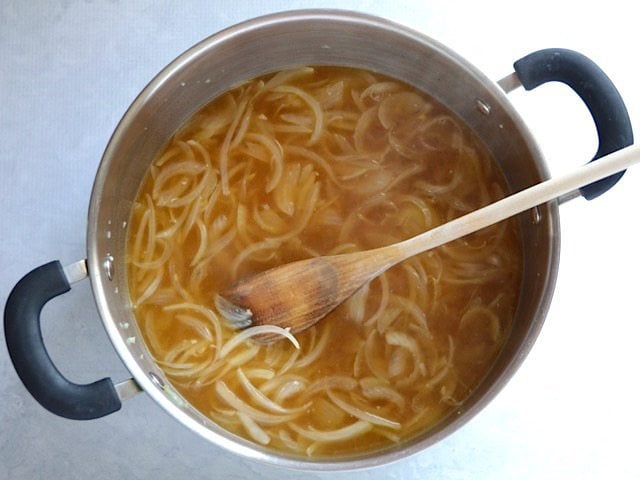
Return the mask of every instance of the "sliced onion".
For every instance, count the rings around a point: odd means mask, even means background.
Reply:
[[[369,86],[361,93],[360,98],[361,102],[363,102],[369,98],[376,102],[380,101],[380,100],[383,95],[395,92],[402,88],[400,84],[396,82],[390,81],[384,81],[375,83]]]
[[[360,380],[361,391],[363,396],[370,400],[381,401],[387,401],[396,405],[400,410],[404,409],[405,401],[402,395],[384,382],[377,378],[368,377]]]
[[[403,172],[395,176],[391,182],[385,187],[385,192],[389,192],[391,190],[397,185],[402,182],[412,177],[416,176],[425,170],[425,166],[423,165],[417,164],[403,170]]]
[[[244,139],[246,135],[252,115],[253,111],[253,105],[249,104],[243,116],[231,143],[229,148],[234,148],[238,146]]]
[[[271,439],[269,435],[249,416],[246,414],[238,411],[238,417],[240,421],[244,427],[247,433],[256,441],[261,444],[265,445],[269,443]]]
[[[310,403],[296,408],[286,408],[273,401],[269,398],[252,384],[241,369],[237,369],[237,375],[241,385],[250,398],[258,405],[275,413],[285,414],[298,413],[307,410],[311,405]]]
[[[231,429],[239,427],[241,423],[237,415],[237,411],[233,410],[221,410],[215,408],[209,411],[208,416],[213,420],[219,425],[227,429]]]
[[[178,156],[182,151],[182,150],[178,144],[171,146],[168,150],[153,163],[153,167],[160,167],[165,163],[170,160]],[[152,172],[157,170],[155,168],[152,171]],[[155,174],[154,177],[155,179]]]
[[[297,190],[300,177],[301,167],[300,163],[287,164],[282,178],[274,192],[273,197],[276,205],[282,212],[291,217],[295,213],[296,209],[295,199],[294,195]]]
[[[353,366],[353,375],[356,379],[362,376],[364,368],[364,347],[361,345],[356,354],[354,359]]]
[[[330,336],[331,328],[331,324],[325,324],[324,329],[320,338],[311,351],[309,352],[300,359],[297,362],[294,366],[294,368],[299,369],[308,366],[319,358],[326,347]]]
[[[263,380],[269,380],[275,377],[275,373],[273,370],[264,368],[253,368],[246,370],[245,375],[249,378],[257,378]]]
[[[275,390],[290,382],[298,382],[302,383],[305,387],[308,383],[306,379],[300,375],[290,374],[285,374],[281,376],[276,376],[260,385],[259,390],[265,394],[269,394]]]
[[[426,375],[426,368],[423,362],[422,355],[419,347],[415,339],[412,338],[402,332],[396,331],[391,331],[386,333],[385,340],[389,345],[398,346],[408,350],[414,358],[415,365],[420,371],[422,375]]]
[[[157,206],[178,207],[182,207],[191,204],[195,198],[201,197],[205,188],[213,186],[217,183],[217,178],[215,173],[208,167],[206,171],[198,183],[194,186],[186,189],[189,193],[180,196],[173,192],[162,194],[157,197]]]
[[[205,140],[223,132],[224,128],[232,122],[236,104],[235,100],[231,94],[225,94],[220,100],[216,102],[216,115],[208,115],[205,117],[206,123],[201,124],[201,130],[194,136],[199,140]],[[159,162],[164,159],[162,158],[157,163],[161,163]]]
[[[177,272],[176,271],[176,265],[173,259],[169,262],[168,273],[171,285],[173,288],[173,290],[169,289],[167,290],[172,291],[178,295],[175,302],[170,303],[182,302],[193,303],[194,301],[193,296],[183,287],[181,283]]]
[[[397,379],[396,384],[401,387],[412,385],[420,375],[424,377],[427,373],[426,367],[422,359],[422,355],[415,339],[402,332],[394,331],[386,332],[385,339],[387,344],[407,349],[411,354],[413,358],[413,371],[407,376]]]
[[[447,183],[437,184],[430,183],[422,179],[415,182],[414,185],[416,188],[424,192],[428,195],[436,197],[447,194],[451,192],[458,187],[458,186],[462,181],[464,177],[463,175],[453,175]]]
[[[300,196],[303,197],[306,202],[303,212],[298,217],[298,219],[294,227],[287,233],[264,241],[272,241],[283,242],[291,239],[301,233],[305,229],[314,213],[317,202],[320,195],[321,184],[314,181],[309,187],[309,191],[305,191],[303,186],[300,191]]]
[[[388,96],[381,101],[378,112],[378,117],[381,124],[388,130],[392,128],[401,121],[410,118],[412,122],[416,120],[416,115],[425,109],[426,103],[421,96],[413,92],[403,91]]]
[[[377,425],[397,430],[401,428],[401,424],[386,418],[379,416],[350,404],[340,398],[329,389],[326,393],[333,403],[342,409],[347,413],[361,420]]]
[[[161,282],[164,275],[164,270],[159,268],[151,281],[141,295],[135,300],[134,307],[135,308],[142,304],[154,294],[158,288]]]
[[[349,298],[346,304],[349,317],[357,323],[362,323],[366,312],[366,306],[370,288],[370,283],[368,282]]]
[[[387,277],[387,273],[383,273],[383,274],[376,278],[380,283],[381,292],[380,297],[380,303],[378,307],[371,317],[365,322],[366,327],[376,323],[378,319],[382,317],[386,310],[389,302],[390,292],[389,282]]]
[[[409,358],[409,354],[406,349],[402,349],[400,348],[393,351],[389,360],[387,370],[390,378],[394,378],[400,376],[405,371],[407,366],[407,362]]]
[[[377,317],[376,324],[376,328],[381,335],[384,335],[388,328],[390,328],[403,311],[397,307],[390,307],[383,311],[381,315]]]
[[[162,363],[176,369],[180,369],[191,368],[184,365],[194,365],[192,362],[188,363],[184,362],[185,359],[194,356],[196,357],[201,355],[210,347],[210,343],[206,339],[198,341],[193,339],[183,339],[165,353],[163,360],[155,360],[159,363]]]
[[[294,350],[287,361],[284,364],[277,372],[278,375],[281,375],[287,372],[293,366],[300,354],[301,350],[299,348],[295,350]]]
[[[308,67],[305,67],[294,69],[280,71],[270,78],[264,86],[264,92],[269,91],[285,83],[295,80],[299,79],[300,77],[309,76],[315,72],[314,68],[306,66]]]
[[[297,96],[303,100],[311,109],[314,115],[315,123],[313,132],[308,142],[308,145],[314,145],[320,138],[324,129],[324,113],[318,101],[309,94],[298,88],[287,85],[282,85],[273,89],[276,92],[292,94]]]
[[[431,337],[431,334],[428,325],[426,316],[424,312],[415,303],[410,301],[406,298],[402,297],[398,295],[392,295],[391,300],[394,304],[398,306],[406,313],[415,320],[416,325],[418,326]]]
[[[151,196],[148,193],[146,196],[147,207],[150,213],[148,225],[147,247],[145,252],[143,262],[150,262],[152,257],[155,250],[155,244],[157,240],[156,236],[157,230],[157,226],[156,213]]]
[[[312,383],[307,389],[304,394],[305,398],[308,398],[317,392],[324,391],[331,389],[338,389],[348,391],[355,389],[359,383],[356,380],[350,377],[336,375],[336,376],[325,377]]]
[[[170,218],[169,225],[165,228],[157,233],[157,238],[162,238],[169,239],[173,237],[185,221],[191,209],[187,206],[184,206],[180,215],[176,219],[174,215],[173,210],[170,213]]]
[[[213,311],[201,305],[194,303],[182,303],[178,304],[170,305],[163,308],[164,311],[189,310],[197,312],[203,315],[213,325],[216,345],[215,357],[217,360],[220,356],[220,352],[222,348],[222,331],[219,319]]]
[[[238,346],[250,338],[255,336],[267,334],[278,335],[282,336],[290,340],[293,345],[298,349],[300,348],[299,342],[290,332],[289,328],[285,329],[274,325],[262,325],[248,328],[240,332],[231,338],[222,348],[220,352],[220,357],[223,358],[231,351]]]
[[[460,320],[459,327],[460,330],[471,329],[475,329],[479,332],[486,330],[493,342],[498,343],[501,337],[501,331],[500,320],[497,314],[488,308],[482,305],[477,305],[467,310],[462,316]]]
[[[260,424],[269,425],[275,425],[287,422],[299,416],[299,414],[276,415],[263,412],[256,409],[239,398],[236,394],[231,391],[224,381],[218,380],[215,384],[215,389],[219,396],[230,406],[236,409],[240,413],[244,413]]]
[[[208,248],[204,254],[203,258],[199,259],[198,262],[193,265],[193,269],[191,277],[192,280],[200,278],[203,273],[203,269],[206,269],[209,262],[232,242],[236,236],[237,230],[232,228],[225,234],[219,237],[208,246]]]
[[[340,80],[326,86],[315,94],[324,110],[332,109],[341,107],[343,105],[345,88],[345,81]]]
[[[306,448],[305,452],[307,456],[312,457],[319,448],[323,446],[324,442],[320,442],[316,441],[317,442],[313,442]]]
[[[273,234],[277,234],[282,233],[287,226],[287,224],[269,205],[265,205],[258,207],[256,203],[253,208],[252,217],[255,223],[266,232]]]
[[[232,279],[237,279],[240,266],[247,260],[252,257],[256,253],[262,251],[269,251],[272,253],[276,251],[281,244],[281,241],[270,238],[251,244],[242,250],[234,259],[230,268]]]
[[[449,366],[446,366],[443,368],[423,386],[423,388],[428,390],[442,381],[448,373],[450,369]]]
[[[140,258],[142,254],[142,241],[149,226],[149,222],[150,216],[154,209],[146,209],[140,220],[138,227],[134,236],[135,241],[131,250],[131,258],[134,259]],[[136,207],[140,208],[142,205],[137,203]]]
[[[228,366],[238,367],[248,362],[254,358],[257,354],[260,348],[256,345],[252,345],[252,346],[238,353],[234,356],[228,358],[227,362]]]
[[[354,142],[357,152],[361,154],[369,154],[382,153],[388,148],[385,140],[387,135],[386,131],[379,122],[377,114],[378,107],[374,106],[362,114],[358,121],[353,134]]]
[[[371,372],[378,378],[386,378],[386,373],[381,365],[379,365],[380,361],[380,355],[375,351],[376,339],[379,336],[376,330],[372,330],[364,344],[364,351],[363,349],[365,363]]]
[[[307,128],[299,125],[291,125],[287,124],[281,125],[282,124],[277,124],[273,126],[274,132],[281,133],[296,133],[307,134],[312,132],[311,128]]]
[[[280,115],[280,116],[284,121],[297,126],[305,129],[310,132],[312,131],[311,128],[313,123],[313,119],[306,115],[294,114],[290,114],[285,113]]]
[[[247,139],[260,143],[270,152],[271,168],[270,167],[271,176],[265,188],[266,193],[268,193],[275,189],[282,177],[284,168],[284,156],[283,149],[277,139],[262,134],[248,133],[246,136]]]
[[[350,94],[351,97],[354,103],[360,112],[364,112],[367,108],[363,101],[361,99],[361,93],[355,90],[351,89]]]
[[[390,440],[395,443],[399,443],[401,439],[401,436],[384,429],[378,428],[374,428],[373,432],[382,436]]]
[[[229,170],[229,155],[231,146],[232,138],[237,129],[249,101],[249,97],[245,94],[237,110],[235,118],[233,119],[222,144],[219,151],[219,162],[222,190],[223,195],[227,196],[230,194],[229,181],[230,177]]]
[[[288,431],[282,429],[278,431],[278,437],[287,448],[293,451],[297,451],[299,452],[305,448],[297,442],[293,440],[291,436]]]
[[[158,239],[156,243],[160,245],[162,249],[162,253],[155,259],[141,262],[135,261],[132,262],[134,265],[142,270],[152,270],[156,269],[161,268],[166,261],[171,257],[172,249],[168,242],[162,239]]]
[[[206,368],[198,374],[198,377],[193,384],[199,388],[211,385],[232,370],[234,367],[224,361],[218,360],[213,362]]]
[[[286,155],[291,156],[291,155],[304,158],[310,160],[319,166],[326,174],[331,181],[337,184],[338,182],[335,176],[334,170],[321,155],[307,148],[293,145],[287,145],[284,150]]]
[[[291,381],[284,383],[278,390],[275,395],[275,401],[281,403],[294,396],[298,394],[306,388],[307,383],[299,380],[291,380]]]
[[[360,420],[346,427],[340,429],[328,431],[321,431],[314,429],[304,429],[294,424],[290,425],[291,429],[300,435],[311,440],[322,442],[332,442],[348,440],[357,437],[366,433],[372,429],[373,425],[365,421]]]
[[[200,155],[205,164],[210,165],[212,164],[210,155],[208,151],[204,148],[200,142],[192,139],[186,142],[191,148],[196,150]]]
[[[172,163],[161,168],[155,180],[152,192],[152,198],[157,199],[161,198],[163,188],[170,179],[176,176],[191,178],[196,176],[203,172],[207,167],[196,161],[187,160],[177,163]],[[167,205],[171,203],[171,198],[164,198],[163,202],[159,205]]]
[[[203,338],[209,340],[213,340],[213,335],[207,324],[190,315],[180,314],[175,315],[175,319],[194,330]]]
[[[206,227],[203,221],[198,217],[196,224],[198,228],[199,236],[199,245],[197,250],[190,264],[191,267],[194,267],[203,256],[206,250],[208,235]]]

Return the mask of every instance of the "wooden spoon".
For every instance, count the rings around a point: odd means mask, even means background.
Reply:
[[[586,165],[568,174],[542,182],[407,240],[377,249],[347,254],[317,257],[276,267],[241,280],[215,297],[215,302],[218,310],[236,329],[260,325],[273,325],[299,332],[315,324],[372,279],[403,260],[479,230],[627,168],[640,160],[640,148],[635,145],[608,155]],[[279,337],[272,335],[261,339],[268,342]]]

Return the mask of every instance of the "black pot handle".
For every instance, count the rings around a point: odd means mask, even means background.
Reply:
[[[591,161],[633,144],[633,133],[627,109],[618,91],[612,82],[606,75],[593,61],[581,54],[570,50],[553,48],[534,52],[515,62],[514,66],[517,76],[526,90],[531,90],[542,84],[553,81],[558,81],[566,84],[573,89],[584,102],[592,115],[597,130],[599,145],[596,155]],[[590,201],[610,189],[624,175],[622,171],[581,188],[581,195]]]
[[[57,415],[70,419],[85,420],[97,418],[113,413],[121,408],[121,403],[111,379],[107,378],[85,385],[74,384],[65,378],[54,365],[45,347],[42,336],[40,322],[40,314],[43,307],[49,300],[70,290],[70,286],[60,262],[55,261],[40,266],[23,277],[15,286],[10,294],[5,307],[4,324],[6,341],[10,357],[20,378],[29,392],[44,408]]]

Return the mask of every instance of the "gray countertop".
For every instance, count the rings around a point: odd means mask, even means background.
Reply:
[[[628,1],[590,2],[484,2],[368,0],[318,1],[148,1],[4,0],[0,5],[0,227],[0,296],[2,305],[15,282],[30,269],[57,258],[65,265],[85,257],[86,216],[93,179],[102,153],[120,117],[145,84],[172,59],[199,40],[237,22],[268,12],[307,7],[337,7],[377,14],[415,28],[448,45],[496,80],[511,72],[513,61],[536,49],[553,46],[576,49],[594,59],[615,82],[627,104],[633,122],[640,122],[640,68],[637,64],[639,37],[636,14]],[[637,446],[640,427],[639,341],[640,201],[640,167],[635,167],[612,191],[591,203],[579,199],[562,206],[562,247],[560,271],[551,309],[536,345],[514,378],[492,403],[462,429],[422,453],[393,465],[347,474],[330,474],[334,478],[561,479],[640,478]],[[169,417],[144,393],[125,403],[120,412],[98,420],[83,422],[60,419],[45,411],[29,396],[13,370],[3,341],[0,345],[0,479],[201,479],[298,478],[303,475],[249,462],[206,442]],[[80,384],[110,375],[116,382],[129,377],[103,330],[87,281],[44,308],[44,338],[52,357],[63,373]],[[532,92],[516,91],[510,97],[536,137],[553,173],[558,174],[590,159],[596,147],[595,132],[584,105],[564,86],[549,85]],[[304,478],[327,478],[327,474],[311,473]]]

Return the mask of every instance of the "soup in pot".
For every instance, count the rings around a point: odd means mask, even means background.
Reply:
[[[518,299],[523,260],[517,222],[511,219],[407,260],[373,280],[314,327],[296,335],[299,348],[286,338],[267,345],[253,341],[251,328],[239,332],[230,327],[215,309],[214,296],[238,279],[286,263],[315,256],[351,252],[383,246],[406,239],[504,197],[507,184],[489,153],[472,131],[433,98],[402,82],[363,70],[333,67],[307,67],[270,74],[247,82],[217,98],[187,121],[152,163],[132,211],[127,248],[128,281],[134,314],[151,354],[183,397],[224,429],[279,452],[313,458],[350,456],[389,447],[425,432],[459,407],[487,374],[510,330]]]

